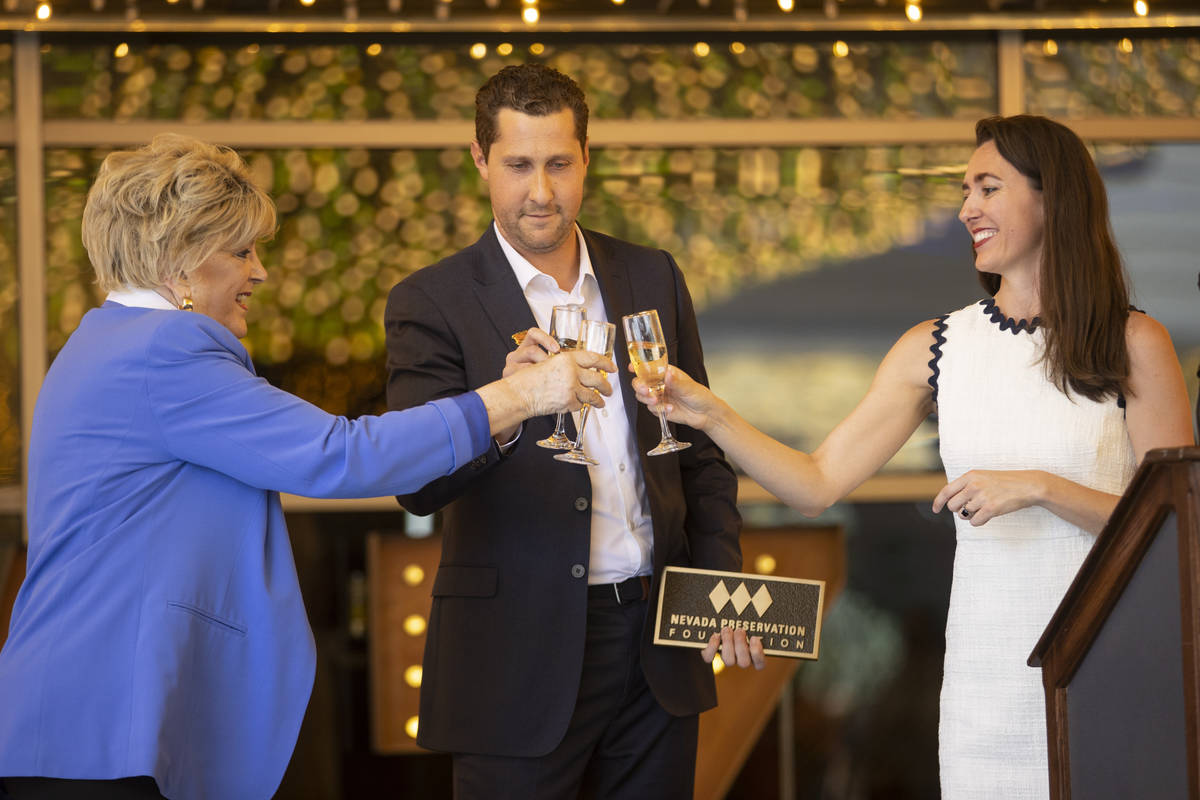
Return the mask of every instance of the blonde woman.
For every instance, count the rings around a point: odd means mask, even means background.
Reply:
[[[0,660],[0,767],[9,796],[17,798],[268,798],[276,791],[294,746],[314,674],[314,647],[299,589],[278,491],[321,497],[379,496],[409,492],[468,463],[488,449],[492,434],[531,416],[576,409],[611,389],[587,367],[615,368],[608,360],[581,353],[565,354],[477,390],[405,411],[354,420],[333,416],[259,379],[241,342],[254,289],[268,277],[255,246],[275,228],[274,206],[233,151],[177,136],[160,136],[145,148],[108,156],[89,194],[83,217],[83,241],[108,300],[85,316],[48,371],[35,411],[28,472],[29,565]]]

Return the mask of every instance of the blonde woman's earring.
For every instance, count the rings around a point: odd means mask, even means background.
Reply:
[[[193,302],[191,298],[187,296],[185,296],[180,306],[180,310],[188,311],[192,311],[194,308]]]

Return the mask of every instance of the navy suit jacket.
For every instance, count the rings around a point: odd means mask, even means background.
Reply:
[[[311,689],[315,655],[277,490],[318,497],[378,496],[410,491],[467,463],[490,444],[482,403],[473,416],[460,397],[398,414],[352,420],[332,416],[255,376],[247,351],[228,329],[200,313],[126,307],[110,302],[87,313],[48,371],[35,408],[28,471],[29,570],[15,602],[8,638],[0,655],[0,775],[101,779],[149,775],[172,800],[264,800],[274,793],[288,764]]]
[[[424,662],[418,742],[431,749],[515,756],[542,755],[554,749],[568,728],[581,675],[586,622],[591,486],[587,469],[554,461],[550,452],[535,445],[553,429],[554,417],[529,419],[514,449],[503,457],[495,447],[460,470],[399,499],[414,514],[443,510],[441,563],[434,583]],[[741,563],[735,477],[719,449],[704,434],[685,427],[679,435],[694,446],[678,454],[645,457],[661,436],[657,418],[635,401],[620,316],[644,309],[658,309],[671,361],[699,380],[706,380],[693,307],[681,273],[670,254],[585,230],[584,236],[609,320],[617,325],[616,378],[624,382],[625,413],[636,433],[653,525],[653,597],[664,565],[736,570]],[[391,291],[385,316],[389,359],[388,403],[390,408],[406,408],[498,378],[512,345],[511,334],[537,325],[491,226],[476,244],[405,279]],[[641,649],[642,669],[658,702],[673,715],[691,715],[712,707],[716,700],[712,671],[695,650],[651,645],[655,602],[651,601]]]

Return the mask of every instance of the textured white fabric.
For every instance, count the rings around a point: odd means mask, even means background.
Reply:
[[[1044,697],[1040,670],[1026,666],[1028,657],[1094,541],[1092,535],[1041,508],[1031,507],[998,517],[977,528],[956,515],[957,543],[947,628],[939,732],[939,753],[943,799],[1000,798],[1011,800],[1049,797]],[[1061,393],[1047,378],[1040,357],[1044,331],[1006,321],[988,300],[948,314],[935,368],[940,451],[949,481],[972,469],[1009,470],[1040,469],[1107,493],[1121,494],[1134,473],[1135,464],[1122,409],[1114,397],[1099,403]]]

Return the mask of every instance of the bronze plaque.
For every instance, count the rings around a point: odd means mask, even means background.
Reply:
[[[825,583],[821,581],[679,567],[666,567],[661,581],[654,644],[698,648],[705,647],[711,635],[724,627],[745,629],[748,636],[761,636],[765,654],[810,659],[817,659]]]

